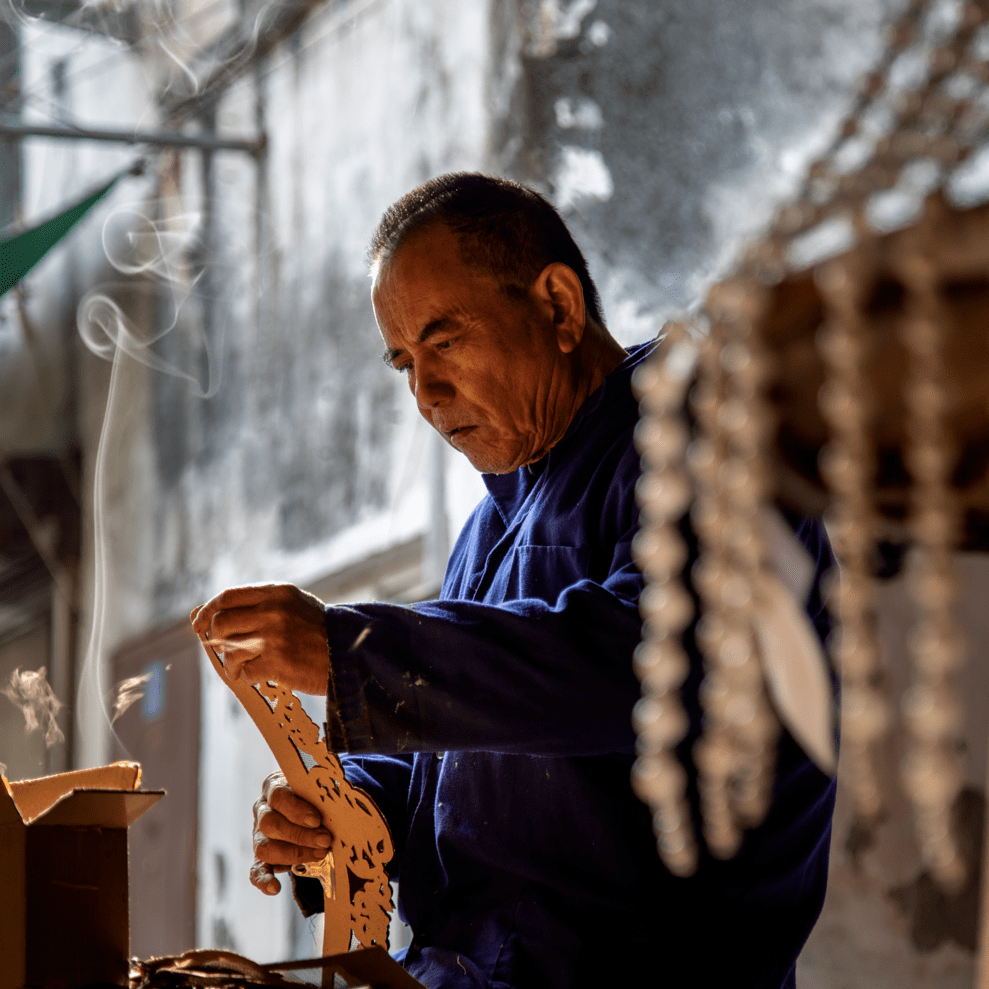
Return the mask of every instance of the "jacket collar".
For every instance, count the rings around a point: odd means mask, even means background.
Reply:
[[[509,526],[540,477],[562,458],[568,457],[574,439],[586,421],[608,405],[623,398],[630,400],[630,379],[636,367],[650,356],[659,343],[655,340],[629,347],[628,355],[616,369],[606,376],[600,387],[589,396],[576,412],[561,440],[538,462],[524,466],[509,474],[483,474],[482,479],[505,525]]]

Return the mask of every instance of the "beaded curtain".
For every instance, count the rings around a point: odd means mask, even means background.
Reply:
[[[797,197],[778,211],[765,235],[748,249],[733,276],[712,288],[697,318],[667,327],[667,342],[639,373],[642,529],[635,542],[636,558],[648,581],[640,603],[645,632],[634,661],[643,692],[634,716],[640,747],[632,784],[652,811],[659,854],[674,874],[691,875],[697,864],[700,839],[716,857],[731,858],[745,830],[763,820],[772,791],[776,743],[782,722],[824,771],[836,771],[826,667],[774,566],[773,504],[778,501],[825,518],[841,571],[828,600],[840,628],[828,645],[841,681],[842,778],[859,821],[875,822],[884,810],[884,788],[876,769],[876,745],[892,724],[894,706],[881,688],[881,659],[875,629],[874,545],[894,529],[914,547],[909,584],[916,611],[910,642],[912,684],[899,704],[909,740],[900,780],[911,802],[923,862],[946,891],[960,888],[967,870],[952,829],[952,807],[962,785],[961,710],[954,678],[965,654],[954,616],[953,550],[964,544],[972,507],[956,484],[973,409],[966,406],[965,366],[986,366],[989,354],[944,290],[945,284],[986,278],[989,210],[964,203],[989,132],[989,2],[939,3],[913,0],[890,32],[880,65],[863,81],[857,100],[831,145],[812,166]],[[688,806],[686,774],[674,751],[689,729],[679,690],[689,670],[681,635],[697,618],[696,638],[704,659],[703,732],[693,749],[703,826],[695,835]],[[700,557],[688,576],[681,522],[688,509]],[[787,375],[803,375],[790,408],[785,402]],[[783,353],[802,353],[818,370],[807,374]],[[890,482],[890,451],[906,475]],[[785,642],[776,633],[789,623],[797,631]],[[696,591],[702,613],[697,617],[686,579]],[[896,295],[896,305],[883,307],[883,291]],[[985,422],[984,388],[975,415]],[[803,348],[784,350],[782,338]]]

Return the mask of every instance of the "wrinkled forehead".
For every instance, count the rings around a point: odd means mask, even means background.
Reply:
[[[372,294],[389,271],[437,254],[446,255],[448,260],[456,259],[461,261],[462,251],[461,237],[439,219],[432,219],[424,223],[409,228],[400,232],[393,243],[375,259],[371,266],[369,273],[372,283]]]
[[[501,282],[488,267],[475,264],[464,256],[462,237],[444,224],[436,223],[425,229],[415,231],[399,244],[389,257],[383,257],[372,271],[371,298],[376,311],[382,306],[405,305],[411,298],[437,301],[452,295],[475,300],[492,292],[504,292]]]

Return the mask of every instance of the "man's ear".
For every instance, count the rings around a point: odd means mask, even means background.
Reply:
[[[576,273],[567,265],[560,262],[553,262],[544,268],[533,283],[532,290],[537,302],[551,318],[558,347],[562,353],[569,354],[581,343],[585,327],[585,312],[582,286]]]

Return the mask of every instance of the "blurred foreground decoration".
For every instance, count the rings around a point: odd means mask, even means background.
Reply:
[[[799,196],[778,212],[767,234],[749,249],[735,274],[712,289],[694,327],[680,327],[636,380],[643,411],[637,438],[645,469],[639,493],[644,519],[635,554],[649,581],[641,606],[647,630],[635,660],[644,695],[635,712],[641,752],[633,780],[653,811],[659,852],[672,871],[685,876],[696,868],[696,845],[686,800],[686,777],[673,751],[688,729],[677,691],[688,670],[679,639],[695,615],[680,576],[687,557],[678,522],[689,506],[701,556],[690,577],[703,606],[696,637],[705,658],[704,733],[694,749],[706,844],[713,855],[731,857],[744,829],[762,821],[772,789],[775,738],[801,704],[826,726],[831,699],[781,698],[761,632],[779,601],[766,513],[774,503],[827,520],[842,575],[830,603],[840,622],[832,657],[842,679],[842,743],[854,813],[863,823],[876,822],[885,804],[874,761],[875,745],[891,725],[891,702],[883,693],[874,618],[874,560],[878,541],[910,542],[914,549],[910,578],[916,617],[910,640],[913,683],[901,701],[909,744],[902,763],[902,784],[912,803],[923,861],[943,888],[954,892],[964,883],[968,867],[952,832],[952,807],[961,787],[961,712],[954,679],[965,654],[955,620],[952,554],[957,548],[989,550],[989,206],[969,205],[987,193],[989,110],[989,4],[912,2],[891,33],[880,67],[865,79],[857,102],[832,144],[811,168]],[[689,390],[693,436],[681,417]]]

